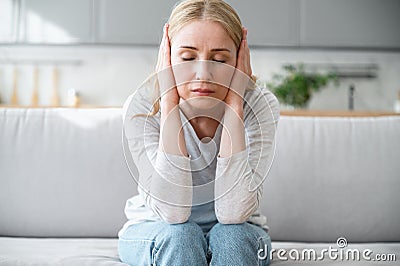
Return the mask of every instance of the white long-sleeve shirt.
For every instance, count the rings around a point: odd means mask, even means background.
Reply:
[[[131,156],[136,168],[134,172],[139,194],[127,200],[125,211],[128,220],[118,234],[121,235],[129,225],[147,221],[183,222],[187,220],[195,222],[200,225],[205,233],[217,222],[228,223],[239,223],[247,221],[258,225],[268,230],[265,216],[260,214],[258,209],[263,190],[263,182],[267,175],[272,163],[275,147],[275,133],[279,115],[279,104],[275,96],[269,90],[258,87],[246,90],[244,97],[244,121],[246,137],[246,150],[234,154],[230,157],[224,158],[218,156],[222,127],[221,123],[217,128],[214,137],[206,142],[199,139],[184,113],[180,111],[186,147],[190,157],[163,153],[159,149],[160,125],[160,112],[153,116],[144,115],[133,117],[138,114],[148,114],[154,101],[154,81],[151,77],[133,94],[128,97],[123,107],[124,131],[129,147],[127,156]]]

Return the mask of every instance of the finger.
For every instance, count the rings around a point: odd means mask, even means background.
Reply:
[[[161,95],[170,91],[175,88],[175,81],[171,66],[171,60],[170,51],[171,51],[169,38],[168,35],[168,30],[169,26],[167,23],[164,25],[164,29],[162,41],[160,47],[159,56],[160,68],[158,71],[158,78],[160,86]]]
[[[238,55],[237,60],[237,68],[243,71],[243,63],[245,47],[245,41],[243,38],[239,47]]]
[[[165,24],[163,28],[163,34],[162,41],[160,47],[162,49],[166,48],[165,47],[167,36],[167,25]]]
[[[247,28],[243,27],[243,39],[246,40],[247,40],[247,31],[248,33]]]
[[[167,67],[171,65],[171,58],[170,54],[171,52],[170,43],[168,35],[169,24],[166,24],[164,29],[164,59],[165,67]]]
[[[171,58],[170,54],[171,52],[170,43],[168,35],[168,24],[166,24],[164,28],[164,33],[162,49],[161,56],[162,56],[161,61],[162,59],[162,65],[163,69],[171,66]]]
[[[162,43],[164,47],[165,45],[166,40],[167,42],[168,36],[168,23],[166,23],[163,28],[163,32]]]
[[[244,61],[246,73],[250,76],[251,76],[251,72],[250,55],[250,51],[247,40],[246,38],[245,43],[245,56]]]
[[[166,23],[163,28],[163,34],[159,49],[158,57],[157,62],[156,71],[159,71],[166,67],[167,64],[165,62],[165,48],[167,41],[168,36],[167,35],[167,30],[168,24]]]
[[[238,61],[237,68],[238,69],[243,72],[247,74],[248,74],[248,70],[249,60],[248,52],[246,42],[247,41],[243,40],[240,49],[241,49],[240,54],[238,57]]]
[[[250,50],[248,44],[248,40],[247,38],[248,32],[247,28],[243,27],[244,43],[244,48],[245,52],[244,53],[244,57],[245,73],[247,73],[251,78],[252,72],[250,61]]]

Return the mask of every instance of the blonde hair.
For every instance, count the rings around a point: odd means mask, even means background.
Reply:
[[[185,0],[178,3],[177,4],[172,11],[168,21],[169,25],[168,32],[168,36],[171,42],[176,34],[186,25],[191,22],[197,20],[206,20],[220,23],[220,24],[225,30],[233,41],[237,50],[239,49],[243,35],[243,30],[241,21],[235,10],[228,4],[222,0]],[[152,110],[149,115],[154,115],[158,112],[160,108],[159,93],[158,81],[156,85],[154,104]]]
[[[206,20],[215,22],[219,22],[234,42],[237,49],[239,48],[243,36],[242,23],[236,11],[227,3],[221,0],[186,0],[177,4],[171,13],[168,23],[169,23],[169,27],[168,32],[170,41],[172,41],[174,36],[178,32],[187,24],[195,20]]]

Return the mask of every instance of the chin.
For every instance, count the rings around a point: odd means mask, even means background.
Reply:
[[[180,106],[183,111],[189,112],[191,116],[199,116],[218,117],[218,116],[224,108],[225,104],[223,101],[217,98],[213,97],[203,96],[199,96],[201,97],[190,97],[185,99],[181,98]]]
[[[217,99],[218,98],[203,96],[199,96],[201,97],[193,97],[188,99],[189,103],[194,107],[200,108],[203,109],[210,109],[216,106],[221,103],[221,100]]]

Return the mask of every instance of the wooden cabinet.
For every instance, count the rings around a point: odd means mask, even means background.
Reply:
[[[250,1],[236,0],[227,0],[228,3],[238,12],[244,26],[248,28],[249,32],[248,33],[249,44],[260,46],[299,46],[299,0],[254,0]]]
[[[225,0],[238,11],[244,26],[249,29],[248,37],[250,45],[268,47],[313,47],[346,48],[400,49],[400,36],[399,32],[400,20],[400,0],[253,0],[249,1],[237,0]],[[162,26],[167,20],[177,0],[150,0],[144,1],[122,0],[0,0],[0,43],[38,43],[49,44],[56,43],[67,44],[82,43],[150,45],[159,45],[162,33]]]
[[[98,18],[97,25],[98,25],[96,42],[100,43],[121,44],[147,44],[154,45],[159,44],[162,36],[162,27],[167,21],[173,7],[176,2],[175,0],[165,0],[161,1],[157,0],[138,1],[126,0],[99,0],[97,9]]]
[[[330,47],[387,48],[400,48],[400,0],[301,0],[301,29],[300,34],[301,38],[300,45],[305,46]]]
[[[92,23],[93,15],[92,0],[66,0],[60,1],[38,0],[20,0],[21,6],[20,8],[21,12],[18,41],[25,43],[87,43],[92,41],[93,31]]]

